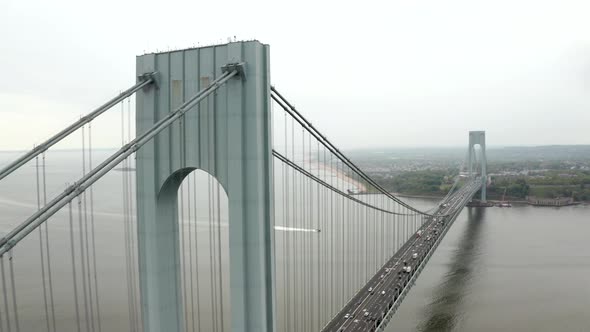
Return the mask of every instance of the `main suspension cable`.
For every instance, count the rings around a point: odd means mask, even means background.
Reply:
[[[42,223],[95,182],[117,165],[124,159],[136,151],[185,113],[191,109],[199,102],[216,90],[227,81],[234,76],[238,74],[237,69],[230,72],[226,72],[218,78],[208,87],[200,91],[186,102],[159,121],[144,133],[127,144],[108,158],[102,163],[79,180],[26,220],[19,225],[0,240],[0,255],[2,255]]]
[[[53,136],[44,142],[36,146],[35,148],[8,165],[0,171],[0,180],[7,176],[26,163],[51,147],[87,123],[91,121],[129,96],[130,96],[144,87],[154,82],[155,73],[151,73],[140,77],[140,81],[128,89],[82,118],[77,121]]]
[[[404,202],[387,191],[367,175],[343,154],[304,117],[296,110],[294,106],[287,101],[272,85],[271,87],[271,98],[274,100],[302,126],[316,138],[323,145],[364,179],[379,191],[386,196],[400,204],[417,213],[428,215],[431,215],[426,212],[418,210]]]
[[[315,181],[331,191],[367,207],[390,214],[395,215],[402,215],[402,214],[392,211],[387,210],[361,200],[346,193],[332,185],[319,178],[295,163],[277,151],[273,149],[273,156],[277,158],[287,165],[289,166],[303,175]]]

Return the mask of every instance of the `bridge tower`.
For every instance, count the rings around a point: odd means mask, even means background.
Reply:
[[[275,331],[274,290],[274,242],[272,155],[270,96],[269,46],[256,41],[250,41],[138,56],[136,64],[137,76],[151,72],[158,72],[157,86],[138,91],[136,123],[138,136],[200,90],[207,87],[228,68],[239,68],[240,75],[231,79],[213,95],[202,101],[177,122],[163,131],[136,153],[139,266],[142,316],[145,331],[184,331],[181,286],[180,240],[177,213],[177,192],[182,181],[192,170],[201,169],[217,179],[228,195],[231,317],[232,331]]]
[[[486,149],[485,140],[485,131],[469,131],[469,145],[468,149],[469,153],[468,160],[469,175],[472,176],[474,175],[474,171],[476,160],[475,146],[479,144],[481,153],[480,157],[481,175],[482,180],[481,193],[481,201],[484,202],[486,201],[487,169]]]

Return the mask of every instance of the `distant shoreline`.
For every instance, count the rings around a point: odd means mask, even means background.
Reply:
[[[562,205],[558,206],[554,205],[549,205],[535,204],[525,200],[504,200],[506,201],[488,199],[487,201],[494,204],[498,203],[505,202],[512,204],[523,205],[527,205],[541,207],[558,207],[565,206],[582,205],[587,206],[585,205],[590,205],[590,202],[586,201],[577,201],[571,204]],[[435,199],[441,199],[445,196],[435,195],[417,195],[407,194],[392,192],[394,196],[406,198],[412,198]]]
[[[441,199],[445,197],[446,196],[436,195],[416,195],[399,193],[395,192],[391,192],[392,195],[400,197],[413,198],[418,198],[437,199]]]

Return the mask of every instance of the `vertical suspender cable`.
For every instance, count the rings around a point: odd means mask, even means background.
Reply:
[[[3,314],[3,313],[0,307],[0,332],[3,332],[4,330],[4,325],[2,316]],[[0,256],[0,264],[2,264],[2,271],[3,273],[3,258],[4,257]],[[2,274],[2,282],[4,282],[4,275]],[[6,296],[6,293],[4,288],[3,291],[4,296]],[[6,313],[8,319],[8,308],[6,307],[7,312]]]
[[[89,317],[87,291],[86,287],[87,287],[85,275],[85,253],[84,232],[82,204],[82,198],[79,194],[78,199],[78,222],[79,226],[80,246],[80,251],[81,273],[83,293],[84,309],[85,314],[86,330],[89,331],[90,329],[90,321]]]
[[[366,268],[366,261],[365,257],[366,253],[366,234],[367,230],[366,215],[366,207],[360,203],[358,206],[359,232],[359,253],[358,257],[359,261],[358,265],[359,267],[359,283],[364,286],[364,275],[363,271],[367,271]],[[362,200],[365,201],[367,196],[366,195],[369,188],[367,183],[367,186],[361,197]]]
[[[340,196],[339,200],[340,200],[342,204],[339,204],[339,219],[340,223],[339,227],[340,231],[340,258],[341,276],[340,280],[341,286],[341,297],[339,307],[342,307],[345,303],[345,284],[346,280],[345,265],[345,258],[344,254],[345,248],[345,233],[346,227],[344,211],[345,197]],[[344,167],[343,163],[337,163],[339,170],[337,171],[338,177],[338,181],[340,190],[346,191],[345,187],[344,171]]]
[[[354,225],[355,227],[353,239],[354,245],[354,249],[353,247],[354,252],[353,256],[355,261],[353,263],[353,267],[354,271],[353,274],[354,278],[353,281],[355,286],[361,286],[359,281],[360,277],[360,245],[361,240],[360,233],[360,224],[361,226],[359,214],[360,209],[359,208],[359,204],[355,202],[353,205],[353,211]],[[361,189],[360,186],[360,182],[357,182],[359,185],[359,194]],[[358,181],[358,176],[356,180]]]
[[[49,240],[48,223],[45,223],[45,241],[47,260],[47,273],[49,289],[49,295],[51,307],[51,311],[52,323],[53,331],[56,332],[55,306],[54,302],[52,278],[50,252]],[[45,151],[42,154],[42,162],[43,198],[43,205],[47,205],[47,197],[46,174],[46,166]]]
[[[313,285],[312,272],[313,263],[312,265],[313,250],[312,243],[314,233],[310,232],[313,228],[312,221],[313,216],[312,189],[313,182],[306,178],[306,186],[307,184],[306,197],[307,217],[306,227],[309,231],[304,234],[306,241],[307,252],[306,275],[307,284],[305,290],[307,299],[306,304],[308,312],[307,316],[309,324],[308,325],[308,331],[313,330],[313,312],[312,289]],[[308,133],[307,144],[307,161],[309,172],[313,174],[311,159],[311,138]]]
[[[213,200],[212,187],[212,180],[210,175],[208,178],[208,212],[209,242],[209,252],[210,274],[210,286],[211,298],[210,296],[212,312],[212,331],[217,331],[216,295],[215,279],[214,276],[216,272],[214,258],[214,243],[213,214],[212,216],[213,209],[212,198]],[[211,135],[209,131],[207,131],[207,157],[209,169],[210,171],[212,167],[211,154],[210,147],[212,146],[211,139]],[[207,128],[210,128],[210,100],[207,96],[207,107],[206,118]]]
[[[285,214],[286,218],[285,220],[286,224],[285,237],[285,252],[284,257],[286,269],[285,278],[285,283],[284,290],[285,288],[286,310],[285,308],[286,316],[286,327],[285,331],[290,331],[291,325],[291,319],[290,300],[291,302],[290,293],[290,274],[291,270],[290,263],[290,237],[289,226],[292,218],[292,214],[290,214],[290,196],[291,190],[289,174],[290,170],[287,166],[285,174],[285,183],[286,187],[285,191],[286,195],[285,200]],[[285,112],[285,150],[287,156],[289,148],[288,134],[288,118]]]
[[[307,292],[307,305],[309,325],[308,331],[313,331],[314,320],[313,285],[314,284],[313,279],[314,275],[313,270],[313,259],[314,255],[313,248],[313,240],[316,234],[312,232],[313,226],[313,182],[307,179],[307,214],[307,229],[309,230],[306,236],[307,244],[307,286],[305,289]],[[311,159],[312,154],[311,151],[311,135],[307,134],[307,164],[309,168],[309,172],[313,174]]]
[[[87,275],[82,278],[87,278],[88,294],[88,304],[90,316],[87,316],[87,324],[90,324],[91,328],[88,330],[95,331],[94,326],[94,315],[92,289],[91,275],[90,262],[90,257],[88,229],[87,199],[86,191],[82,192],[83,198],[83,202],[84,228],[86,261],[86,271]],[[82,137],[82,161],[83,177],[86,173],[86,166],[85,143],[85,130],[83,125],[81,129]]]
[[[141,328],[141,322],[139,316],[141,311],[138,304],[136,266],[135,253],[137,248],[135,240],[135,223],[133,203],[133,178],[131,170],[132,168],[132,159],[129,155],[126,159],[127,167],[127,182],[128,187],[127,191],[128,195],[127,197],[128,201],[128,211],[129,215],[128,219],[129,223],[130,251],[130,269],[131,289],[133,312],[134,325],[138,332]],[[127,100],[127,142],[132,142],[131,131],[131,99],[130,96]]]
[[[306,285],[305,281],[306,257],[305,234],[300,231],[296,231],[299,235],[299,246],[298,248],[300,260],[299,277],[300,288],[298,286],[300,299],[299,304],[299,310],[301,314],[300,322],[302,323],[300,330],[305,331],[306,330],[307,318],[306,295],[305,290]],[[299,192],[300,202],[300,219],[299,228],[304,230],[306,223],[306,219],[307,213],[305,203],[305,178],[299,175],[300,183],[300,188]],[[305,170],[305,150],[304,135],[305,131],[302,127],[301,132],[301,152],[301,167]]]
[[[329,257],[330,231],[328,224],[329,217],[328,198],[329,190],[323,190],[322,199],[323,221],[323,255],[322,257],[324,261],[322,265],[324,285],[323,292],[324,305],[322,306],[323,314],[323,319],[329,318],[329,303],[328,290],[330,289],[328,286],[329,264]],[[328,164],[327,159],[326,148],[323,147],[323,160],[322,164],[324,181],[328,182],[327,173]]]
[[[136,213],[132,215],[132,229],[131,236],[133,245],[132,258],[133,267],[132,274],[134,286],[133,290],[134,294],[135,307],[137,308],[135,313],[136,321],[136,325],[138,326],[138,330],[142,330],[141,305],[141,294],[138,289],[139,277],[137,276],[138,272],[138,267],[137,248],[138,246],[136,237],[138,232],[137,229],[137,218],[134,217]],[[132,142],[132,136],[131,132],[132,128],[131,122],[132,118],[131,107],[131,100],[129,97],[128,102],[128,141]],[[135,176],[130,177],[130,192],[131,194],[135,192],[135,187],[134,178],[136,182],[136,174],[134,171]],[[136,196],[130,195],[130,212],[132,213],[136,210],[132,200],[132,198]],[[133,162],[134,158],[131,158],[131,163]]]
[[[213,191],[212,187],[213,185],[211,177],[208,177],[208,212],[209,216],[208,220],[209,234],[209,254],[210,276],[209,280],[210,284],[210,297],[212,313],[211,317],[212,319],[211,323],[211,327],[212,331],[217,331],[217,317],[216,307],[217,303],[216,298],[215,275],[216,271],[215,267],[214,242],[215,236],[214,238],[213,213]],[[210,157],[210,151],[208,151],[208,160]],[[209,159],[209,165],[211,165],[211,161]]]
[[[303,298],[302,305],[302,310],[304,326],[304,331],[307,331],[309,319],[309,309],[307,292],[308,290],[307,277],[308,259],[309,253],[307,249],[307,242],[308,238],[305,232],[301,232],[301,238],[302,268],[301,268],[303,287],[301,288],[302,292],[301,293]],[[301,192],[302,202],[301,201],[302,208],[302,228],[307,230],[308,217],[307,194],[307,178],[301,176],[302,182]],[[302,128],[302,166],[305,170],[306,154],[305,131]]]
[[[365,266],[365,257],[366,247],[365,242],[366,238],[365,234],[367,230],[367,225],[365,221],[365,206],[361,204],[357,204],[357,211],[359,226],[359,242],[358,249],[359,253],[358,258],[358,270],[359,284],[364,285],[364,276],[363,271],[368,271],[364,268]],[[364,201],[366,198],[366,194],[368,190],[366,186],[365,190],[360,198]]]
[[[191,201],[191,197],[190,193],[191,189],[190,182],[190,173],[187,179],[187,183],[188,219],[188,233],[189,237],[188,241],[189,245],[189,259],[190,283],[190,294],[191,302],[190,300],[191,308],[191,325],[193,332],[195,329],[195,323],[194,300],[194,288],[193,265],[193,250],[192,241],[191,210],[190,205]],[[185,306],[186,304],[186,284],[184,293],[185,301]],[[196,219],[196,206],[194,214]],[[197,267],[197,275],[198,273],[198,265]],[[183,142],[183,148],[185,145]],[[182,227],[184,228],[184,223]],[[184,254],[183,257],[184,260]]]
[[[302,293],[303,297],[303,313],[304,331],[308,331],[308,327],[310,320],[309,308],[308,285],[309,287],[308,278],[309,258],[308,242],[309,238],[306,232],[301,232],[301,242],[303,257],[303,265],[301,269],[303,277],[302,279],[303,283]],[[303,215],[301,216],[302,224],[302,228],[308,229],[309,215],[309,206],[307,202],[308,179],[302,175],[301,199],[301,203]],[[305,170],[305,165],[307,153],[305,138],[305,130],[302,130],[302,159],[303,167]]]
[[[347,256],[346,253],[349,249],[350,244],[349,240],[350,230],[350,222],[348,210],[348,204],[349,200],[346,196],[342,196],[342,206],[341,211],[342,215],[341,219],[342,235],[342,250],[341,254],[342,260],[343,282],[342,288],[343,292],[343,305],[345,305],[348,297],[350,278],[349,268],[350,262],[350,256],[348,256],[349,259],[345,259]],[[341,188],[341,190],[349,195],[350,185],[348,175],[346,168],[343,163],[341,167],[342,174],[341,174],[344,187]]]
[[[320,249],[321,241],[322,238],[321,235],[322,228],[320,212],[322,207],[320,203],[320,185],[318,181],[316,192],[316,202],[317,210],[316,229],[321,233],[318,233],[316,246],[317,274],[317,280],[316,295],[317,297],[315,301],[317,303],[315,312],[318,314],[317,321],[317,326],[316,330],[320,330],[321,326],[321,299],[322,297],[320,293],[321,291],[320,283],[321,277],[321,263],[322,257]],[[317,141],[317,172],[319,178],[320,176],[320,148],[319,141]]]
[[[314,274],[313,267],[314,267],[313,260],[314,257],[317,257],[317,252],[314,253],[313,238],[314,233],[310,233],[310,236],[308,236],[308,275],[309,287],[307,288],[308,292],[308,298],[310,314],[310,331],[314,329],[315,317],[314,313],[316,311],[313,299]],[[310,180],[308,187],[309,209],[308,228],[312,230],[314,226],[313,223],[314,212],[313,208],[314,206],[313,193],[313,184]],[[312,144],[311,135],[308,134],[308,163],[311,173],[312,171]]]
[[[220,331],[225,331],[224,316],[223,288],[222,258],[221,233],[221,217],[220,188],[220,182],[216,181],[217,210],[217,242],[218,268],[219,297],[220,317]]]
[[[186,284],[186,264],[184,258],[185,256],[184,251],[186,250],[185,246],[186,244],[184,228],[184,220],[185,222],[184,213],[185,210],[184,205],[184,197],[185,185],[184,180],[180,185],[178,191],[180,192],[179,197],[180,204],[179,211],[179,219],[178,221],[181,232],[182,243],[181,247],[182,255],[181,253],[182,265],[182,289],[183,287],[182,295],[184,302],[184,306],[185,310],[184,319],[185,324],[182,325],[188,326],[188,318],[187,311],[188,309],[186,295],[187,297]],[[190,256],[191,249],[189,245],[189,258]],[[189,233],[190,231],[190,223],[189,225]],[[192,268],[190,272],[192,275]],[[190,263],[190,257],[189,260]]]
[[[389,218],[390,219],[388,223],[389,223],[388,237],[389,249],[389,256],[392,256],[395,252],[395,244],[394,240],[395,240],[394,236],[395,224],[395,215],[390,215]],[[388,202],[388,210],[392,211],[392,203],[389,199]]]
[[[90,202],[90,224],[91,230],[92,252],[92,261],[93,269],[94,287],[95,299],[97,318],[97,323],[98,331],[101,332],[101,320],[99,298],[97,275],[96,253],[95,236],[94,204],[93,193],[93,186],[90,186],[89,190]],[[92,125],[91,121],[88,125],[88,149],[89,153],[88,155],[89,169],[92,169],[93,165],[92,160]],[[49,255],[49,250],[46,254]]]
[[[365,225],[364,229],[365,241],[364,240],[365,248],[365,252],[364,250],[365,258],[365,266],[364,271],[366,271],[364,277],[364,281],[365,283],[369,280],[368,275],[368,271],[370,271],[369,266],[369,234],[370,230],[369,215],[369,209],[368,207],[364,207],[365,212],[364,215],[364,225]],[[369,198],[370,193],[367,193],[365,200],[368,201],[368,196]]]
[[[331,253],[330,257],[331,265],[331,270],[330,274],[331,276],[330,280],[334,280],[335,264],[335,241],[334,218],[334,193],[330,192],[330,231]],[[332,316],[334,312],[335,300],[335,292],[334,287],[331,287],[330,306],[330,316]],[[333,156],[330,152],[330,165],[331,185],[334,186],[334,177]]]
[[[297,206],[296,202],[297,194],[297,188],[295,180],[296,174],[294,170],[291,179],[292,183],[291,190],[293,194],[291,196],[291,222],[292,229],[289,230],[290,238],[289,240],[290,244],[290,251],[289,260],[293,260],[290,266],[291,270],[288,274],[292,277],[289,280],[289,289],[294,291],[288,295],[292,303],[291,311],[293,312],[293,317],[291,317],[293,321],[293,330],[297,332],[297,303],[295,299],[298,291],[295,288],[297,278],[293,277],[297,271],[296,244],[295,231],[294,233],[293,228],[297,227]],[[295,160],[295,121],[291,117],[291,160]]]
[[[396,240],[395,251],[397,252],[401,247],[399,239],[400,237],[400,228],[402,215],[397,215],[395,216],[396,222],[395,221],[396,228],[395,226]],[[401,205],[395,204],[394,206],[394,210],[399,213],[401,213],[403,207]]]
[[[83,298],[84,302],[85,314],[86,330],[90,332],[90,317],[88,303],[88,296],[86,278],[86,265],[85,248],[86,244],[85,237],[86,224],[85,211],[85,204],[83,204],[83,197],[85,197],[85,191],[78,196],[78,209],[80,244],[81,253],[80,257],[81,261],[81,272],[83,291]],[[81,129],[82,137],[82,168],[83,176],[85,176],[85,138],[84,125]]]
[[[4,255],[0,256],[0,265],[2,280],[3,297],[4,305],[6,311],[6,315],[7,331],[10,332],[11,330],[10,316],[8,300],[8,293],[6,285],[6,281],[4,265]]]
[[[355,217],[355,212],[356,202],[349,202],[348,205],[349,227],[349,244],[352,248],[353,252],[350,256],[353,260],[354,259],[354,253],[356,253],[355,246],[356,246],[355,235],[355,227],[357,221]],[[355,266],[354,261],[349,261],[349,271],[348,271],[350,283],[349,288],[349,297],[353,295],[352,292],[355,288],[355,279],[354,268]],[[354,181],[354,174],[349,167],[348,172],[350,177],[351,185],[352,189],[356,188],[358,184]]]
[[[69,215],[69,219],[71,252],[71,258],[73,279],[74,295],[74,301],[76,317],[77,331],[80,332],[81,330],[80,318],[78,298],[77,287],[77,281],[75,261],[75,245],[74,238],[73,219],[71,202],[68,202]]]
[[[16,331],[19,332],[20,331],[20,327],[18,313],[17,299],[15,281],[13,262],[13,253],[12,249],[10,249],[9,254],[9,269],[11,281],[12,293],[14,315],[15,325]]]
[[[39,242],[41,265],[41,279],[43,286],[43,294],[46,323],[47,331],[50,331],[50,319],[49,314],[47,293],[45,273],[45,265],[43,239],[43,232],[42,227],[39,227]],[[37,155],[35,158],[36,179],[37,207],[39,210],[41,206],[40,184],[39,167],[39,158]]]
[[[375,210],[374,209],[374,214],[375,230],[376,228],[374,241],[375,247],[375,253],[374,257],[375,261],[375,271],[379,271],[378,270],[380,266],[381,253],[379,252],[380,248],[380,236],[381,238],[380,229],[380,216],[379,211]],[[379,197],[377,192],[372,195],[373,196],[373,200],[374,206],[378,206]]]
[[[125,158],[122,163],[123,167],[123,172],[125,175],[123,178],[123,185],[125,188],[124,193],[125,193],[124,197],[126,209],[125,210],[125,222],[127,225],[126,241],[127,245],[127,266],[129,278],[129,287],[128,292],[130,309],[129,313],[131,322],[132,330],[137,332],[139,328],[136,323],[136,311],[134,290],[135,286],[133,274],[133,249],[132,234],[133,230],[132,226],[130,197],[131,193],[129,189],[130,167],[128,158]],[[128,141],[126,139],[125,112],[125,103],[123,100],[122,105],[122,128],[123,144]]]
[[[293,274],[293,295],[294,327],[294,331],[300,331],[299,325],[300,321],[299,315],[300,313],[300,309],[298,305],[299,295],[300,295],[298,286],[299,278],[299,272],[300,270],[298,262],[299,258],[298,237],[298,232],[294,230],[292,231],[293,239],[293,261],[294,265]],[[299,222],[298,218],[299,214],[299,208],[298,204],[299,196],[298,172],[293,172],[293,211],[294,221],[293,225],[294,229],[299,228]],[[295,148],[296,144],[295,127],[293,121],[292,142],[293,147],[292,152],[292,160],[296,162]]]
[[[351,290],[351,281],[352,277],[351,264],[352,255],[348,254],[352,246],[351,235],[352,237],[352,224],[351,226],[352,220],[350,210],[351,203],[350,199],[343,199],[343,212],[345,216],[343,219],[345,226],[345,230],[344,234],[345,238],[345,246],[346,252],[343,252],[343,257],[348,257],[345,262],[346,266],[345,267],[346,271],[345,273],[346,277],[345,294],[345,300],[348,300]],[[351,175],[348,168],[343,166],[345,169],[345,175],[346,177],[345,182],[346,188],[342,188],[350,195],[352,193],[348,190],[352,190],[354,185]]]
[[[218,269],[219,298],[220,316],[220,331],[225,331],[224,317],[223,286],[222,255],[221,232],[221,221],[220,182],[216,180],[216,194],[217,204],[216,208],[217,214],[217,241]],[[215,174],[218,175],[218,166],[216,157],[217,155],[216,128],[217,122],[215,116],[216,103],[218,94],[216,90],[212,97],[213,101],[212,105],[213,123],[212,127],[213,129],[213,137],[215,145],[213,152]]]
[[[127,172],[127,159],[122,159],[122,176],[123,198],[123,216],[124,232],[125,254],[126,269],[127,289],[129,320],[129,325],[132,332],[136,332],[135,322],[133,312],[134,312],[132,290],[131,270],[130,247],[129,235],[130,231],[129,227],[130,225],[128,217],[129,215],[128,199]],[[125,146],[125,126],[124,103],[122,100],[121,105],[121,145]]]
[[[301,330],[306,330],[307,322],[308,322],[307,313],[306,278],[305,274],[306,270],[306,259],[307,255],[305,241],[305,234],[299,231],[300,235],[300,249],[299,247],[301,265],[300,272],[301,277],[299,279],[303,287],[299,287],[301,296],[300,306],[301,316],[301,320],[303,323]],[[306,221],[307,213],[305,201],[305,178],[300,175],[301,182],[300,193],[301,201],[301,216],[300,229],[306,229]],[[305,130],[301,127],[302,139],[302,168],[305,169],[305,156],[306,152],[305,147]]]
[[[387,225],[385,221],[385,217],[386,217],[384,213],[380,212],[381,216],[381,261],[380,265],[384,265],[387,260],[387,251],[385,241],[386,237],[384,236],[388,233],[384,230]],[[386,196],[381,195],[381,208],[385,209],[386,207],[382,199]]]
[[[216,201],[217,198],[215,194],[216,179],[212,178],[211,185],[211,205],[212,217],[211,222],[213,233],[212,244],[213,266],[212,264],[213,276],[213,284],[215,297],[215,331],[220,331],[220,327],[221,325],[219,321],[220,316],[219,299],[218,270],[217,266],[221,263],[218,261],[217,248],[217,232],[218,232],[216,220],[217,220]],[[208,115],[208,125],[210,129],[209,134],[209,146],[215,146],[215,134],[214,130],[215,122],[215,111],[214,98],[211,94],[208,98],[208,106],[209,110]],[[215,172],[216,165],[215,154],[215,147],[209,151],[209,159],[212,164],[211,169]]]
[[[390,232],[392,223],[391,220],[391,216],[386,214],[385,219],[385,240],[386,262],[388,262],[388,260],[391,256],[392,255],[391,248],[391,236]],[[385,200],[385,208],[389,211],[391,211],[390,208],[391,207],[390,200]]]
[[[184,326],[186,327],[188,324],[188,316],[187,285],[186,281],[187,277],[186,273],[187,267],[185,256],[186,246],[185,223],[184,216],[184,206],[183,208],[184,200],[184,180],[179,187],[178,190],[180,193],[180,216],[178,221],[179,225],[181,242],[180,247],[181,252],[180,253],[182,270],[181,274],[182,290],[182,295],[184,307]],[[190,223],[190,206],[189,209],[189,226],[188,224],[189,242],[190,240],[190,232],[191,228]],[[189,243],[189,254],[190,256],[192,251]],[[179,129],[180,140],[182,143],[182,137]],[[184,153],[184,144],[182,150]],[[191,261],[189,257],[189,265]],[[192,273],[192,269],[190,269],[190,273]],[[189,200],[188,200],[190,205],[190,198]],[[192,306],[191,309],[192,312]]]
[[[339,307],[343,307],[345,298],[344,293],[344,283],[346,282],[346,278],[344,270],[344,229],[346,228],[346,224],[344,222],[344,197],[339,196],[338,201],[343,203],[338,205],[339,217],[340,225],[338,226],[340,235],[340,288],[340,301],[338,304]],[[338,183],[338,188],[341,190],[346,191],[343,186],[344,186],[344,164],[337,162],[340,160],[336,159],[336,171]]]
[[[198,270],[199,272],[199,256],[198,243],[197,220],[198,222],[197,215],[197,198],[196,191],[197,185],[196,174],[194,174],[193,179],[193,186],[195,191],[193,196],[194,200],[194,217],[195,223],[194,227],[195,247],[195,268],[197,272],[195,276],[196,287],[197,309],[197,327],[199,332],[201,331],[200,305],[200,296],[199,275]],[[190,309],[194,310],[194,302]],[[189,241],[191,236],[191,232],[189,232]],[[189,227],[191,221],[189,219]],[[194,332],[194,325],[193,330]],[[192,274],[192,268],[191,271]]]
[[[294,331],[300,331],[299,325],[300,321],[299,315],[300,313],[300,309],[298,305],[299,295],[300,295],[298,286],[299,278],[299,271],[300,271],[298,262],[299,256],[298,237],[298,233],[294,230],[292,231],[293,241],[293,262],[294,266],[293,273],[293,300],[294,322]],[[292,212],[294,217],[293,224],[294,229],[299,228],[299,202],[298,204],[299,196],[299,184],[297,174],[297,172],[293,172],[293,208]],[[292,141],[293,146],[292,153],[292,160],[296,162],[295,148],[297,142],[295,134],[295,128],[293,124]]]
[[[373,209],[371,215],[372,215],[373,235],[373,251],[372,255],[373,259],[373,268],[376,273],[378,263],[377,265],[378,260],[377,255],[377,249],[378,243],[377,239],[378,237],[378,233],[377,212]],[[376,196],[375,198],[376,193],[372,193],[371,196],[372,205],[375,206],[376,204]]]
[[[313,228],[312,222],[313,214],[312,187],[313,183],[309,179],[306,179],[306,183],[307,187],[306,192],[306,202],[307,210],[306,227],[308,231],[305,236],[307,252],[306,275],[307,284],[305,290],[307,299],[306,304],[308,312],[307,314],[308,318],[308,329],[310,332],[313,328],[313,303],[312,299],[313,275],[312,270],[313,266],[312,262],[313,254],[313,246],[312,242],[313,238],[313,233],[310,232]],[[313,174],[311,159],[311,138],[308,134],[307,145],[307,156],[306,156],[309,172]]]
[[[289,313],[288,308],[288,289],[286,286],[288,278],[287,267],[288,260],[287,251],[287,238],[288,234],[287,227],[288,220],[287,201],[287,174],[288,168],[285,163],[281,163],[282,167],[282,200],[283,224],[285,228],[283,232],[282,242],[283,248],[282,252],[283,266],[283,306],[283,331],[288,331],[288,317]],[[284,154],[287,155],[287,113],[283,111],[284,117]]]

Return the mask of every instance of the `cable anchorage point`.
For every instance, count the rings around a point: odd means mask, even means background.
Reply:
[[[229,63],[224,66],[221,67],[222,73],[230,73],[235,70],[236,72],[237,70],[237,76],[241,78],[241,79],[245,81],[246,79],[246,63],[244,62],[241,62],[237,63]]]

